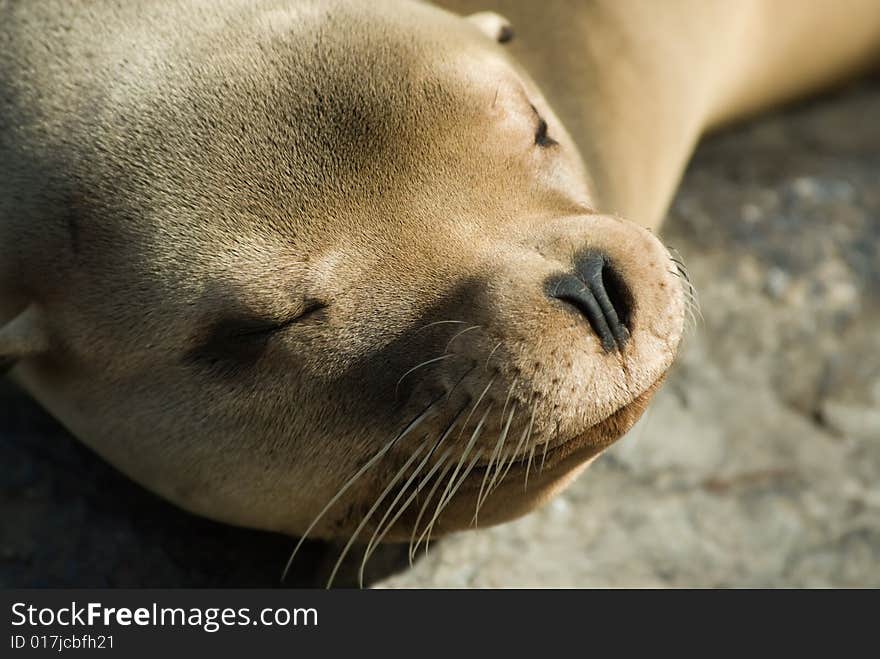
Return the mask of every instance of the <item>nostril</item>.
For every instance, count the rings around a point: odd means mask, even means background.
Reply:
[[[631,327],[632,295],[626,283],[607,257],[601,254],[590,253],[577,260],[576,267],[582,279],[589,281],[606,314],[614,318],[616,326],[626,333],[624,340],[628,338]]]
[[[565,302],[575,307],[588,321],[593,330],[601,340],[603,348],[606,352],[623,348],[629,338],[632,307],[632,297],[624,280],[603,254],[587,253],[576,260],[574,273],[557,276],[549,281],[547,291],[549,296]]]

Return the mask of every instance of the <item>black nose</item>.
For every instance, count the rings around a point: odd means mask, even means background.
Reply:
[[[575,259],[574,273],[555,276],[548,281],[547,290],[549,296],[572,305],[577,311],[587,319],[591,327],[600,339],[603,349],[607,352],[622,349],[630,336],[629,326],[632,306],[632,297],[623,279],[611,265],[604,255],[592,252]]]

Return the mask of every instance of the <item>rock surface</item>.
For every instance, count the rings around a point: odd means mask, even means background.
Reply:
[[[704,319],[688,336],[673,374],[644,419],[562,496],[537,513],[505,526],[458,535],[438,544],[415,568],[380,582],[384,586],[880,586],[880,148],[880,86],[875,81],[709,138],[700,148],[688,172],[663,235],[683,255],[700,296]],[[274,586],[292,544],[288,538],[227,527],[183,514],[122,478],[76,442],[19,392],[0,385],[0,586]],[[310,585],[310,571],[326,562],[327,547],[315,544],[301,563],[300,585]]]

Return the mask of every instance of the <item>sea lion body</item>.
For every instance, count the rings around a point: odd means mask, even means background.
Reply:
[[[658,229],[684,168],[700,137],[710,130],[852,78],[880,66],[880,8],[873,0],[821,1],[804,3],[799,0],[675,0],[671,2],[595,0],[573,3],[557,0],[538,3],[519,0],[446,0],[441,4],[463,15],[483,8],[503,14],[514,27],[521,26],[508,49],[534,78],[578,146],[592,184],[591,197],[597,208]]]
[[[136,480],[187,509],[225,521],[300,535],[407,539],[511,519],[548,499],[635,422],[671,364],[681,335],[687,297],[677,264],[645,226],[656,226],[697,137],[707,127],[855,72],[877,56],[880,10],[866,2],[806,11],[815,23],[792,21],[756,3],[680,3],[658,12],[654,3],[585,2],[572,12],[531,2],[445,3],[456,10],[498,9],[523,25],[509,47],[497,14],[458,15],[418,2],[237,1],[76,4],[46,0],[0,4],[0,104],[0,356],[12,366],[11,375],[83,441]],[[785,27],[776,37],[754,38],[768,20]],[[731,47],[752,43],[754,52],[726,59]],[[799,17],[803,4],[779,3]],[[710,26],[726,38],[705,36]]]

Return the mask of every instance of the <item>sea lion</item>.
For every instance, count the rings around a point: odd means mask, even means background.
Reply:
[[[690,294],[679,264],[647,227],[656,227],[701,130],[856,72],[877,58],[880,12],[875,3],[618,3],[455,2],[259,0],[64,3],[0,2],[0,344],[10,375],[88,445],[134,479],[186,509],[230,523],[313,537],[421,541],[450,531],[512,519],[545,502],[636,421],[673,362]]]

